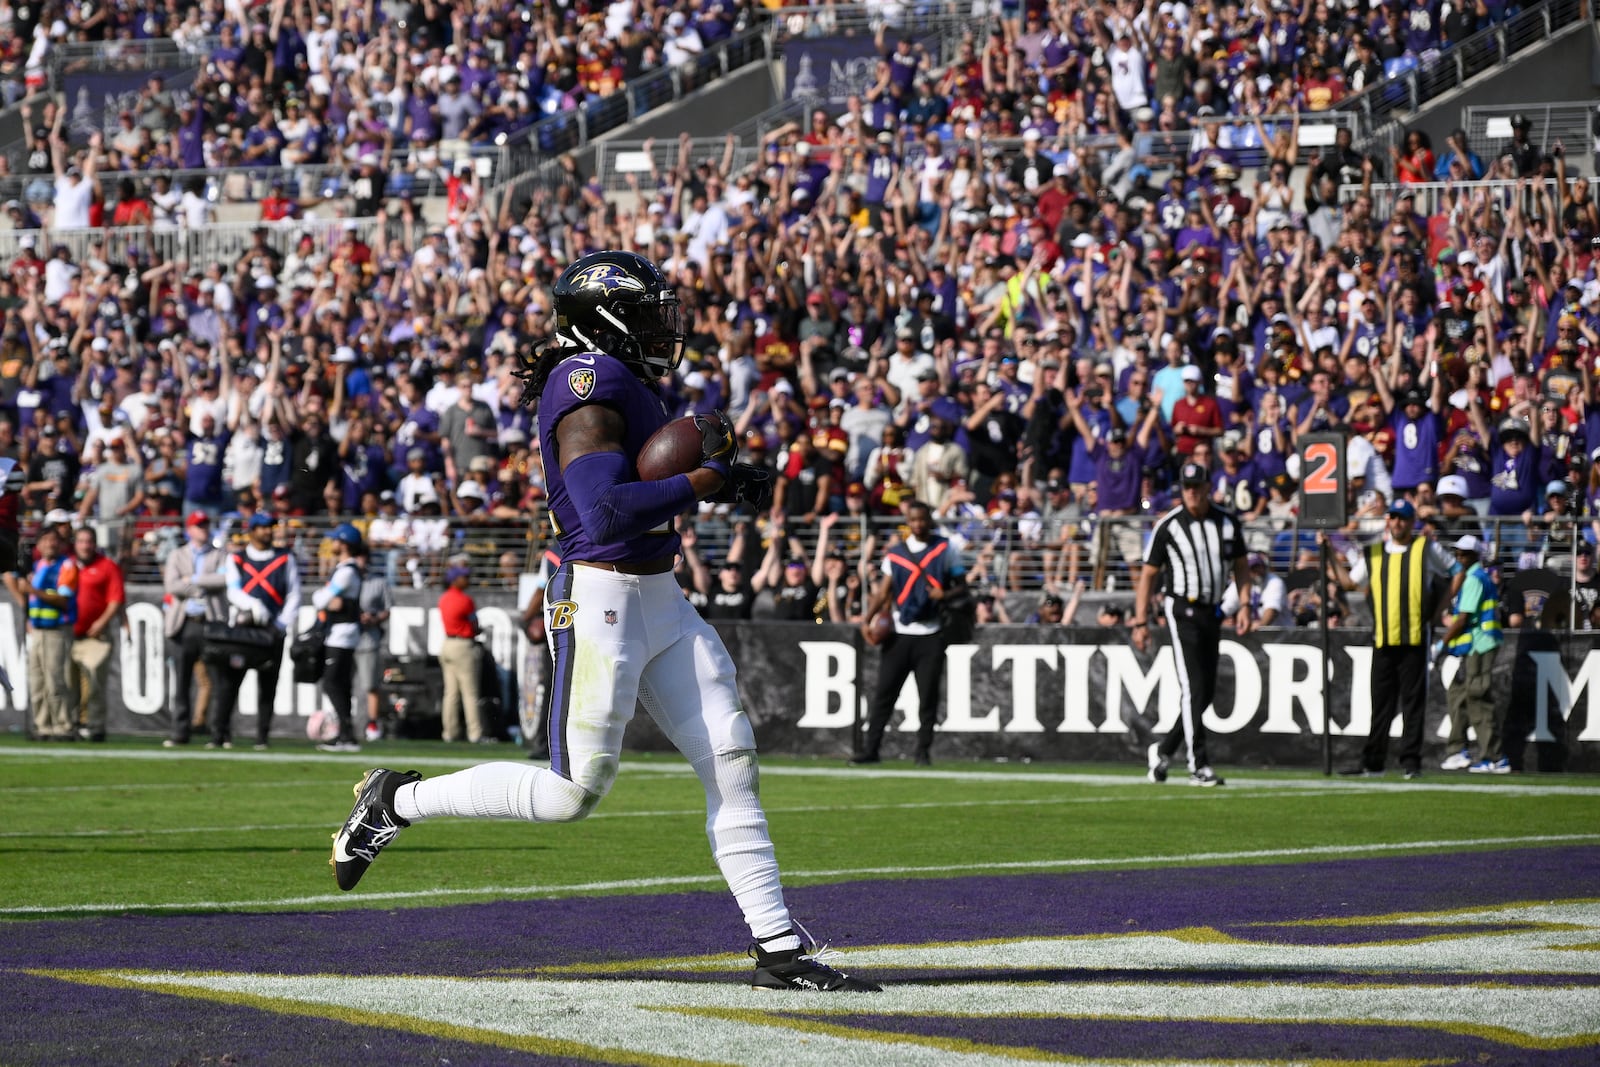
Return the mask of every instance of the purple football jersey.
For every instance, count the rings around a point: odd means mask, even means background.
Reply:
[[[669,420],[657,394],[620,361],[603,353],[574,353],[556,365],[546,382],[539,403],[538,430],[545,471],[547,503],[564,560],[603,562],[645,562],[672,556],[679,550],[679,538],[670,525],[623,542],[598,544],[583,529],[582,520],[568,493],[556,441],[556,429],[561,419],[580,406],[597,403],[619,412],[625,424],[624,452],[632,462],[650,436]]]

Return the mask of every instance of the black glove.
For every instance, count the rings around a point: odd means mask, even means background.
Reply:
[[[738,447],[734,424],[722,410],[715,410],[708,414],[695,416],[695,422],[702,435],[701,466],[712,469],[728,480]]]
[[[739,505],[747,505],[753,510],[758,512],[765,509],[772,500],[772,474],[766,467],[745,463],[735,463],[721,490],[711,498],[712,502]]]

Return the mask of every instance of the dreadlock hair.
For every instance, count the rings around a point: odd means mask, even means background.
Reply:
[[[582,350],[582,346],[576,344],[571,340],[559,334],[542,343],[524,342],[518,351],[519,367],[512,373],[524,382],[518,403],[519,407],[535,408],[547,381],[555,366],[573,352]]]

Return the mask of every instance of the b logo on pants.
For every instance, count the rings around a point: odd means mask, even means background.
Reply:
[[[574,616],[577,610],[577,606],[575,602],[568,600],[552,601],[549,606],[549,619],[547,623],[547,629],[551,631],[563,630],[571,627]]]

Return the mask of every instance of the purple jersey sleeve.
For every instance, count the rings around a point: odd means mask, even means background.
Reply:
[[[555,434],[561,420],[577,408],[596,403],[616,410],[625,423],[623,450],[630,468],[646,440],[669,419],[658,396],[619,360],[601,353],[575,353],[558,364],[547,379],[539,403],[538,430],[545,471],[547,503],[564,560],[603,562],[646,562],[670,556],[678,551],[678,539],[670,524],[620,542],[601,543],[589,535],[564,478]]]

